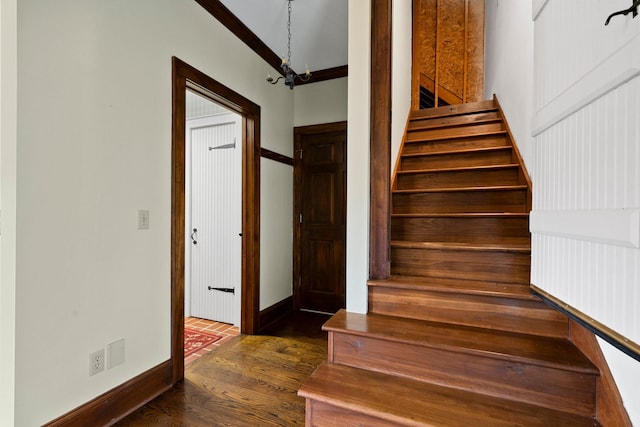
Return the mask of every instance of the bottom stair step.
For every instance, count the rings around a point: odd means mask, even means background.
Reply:
[[[307,399],[307,426],[348,426],[352,425],[385,426],[395,425],[406,426],[444,426],[449,427],[490,426],[559,426],[568,427],[600,426],[599,422],[594,419],[464,391],[457,390],[405,378],[324,362],[299,389],[298,395]]]

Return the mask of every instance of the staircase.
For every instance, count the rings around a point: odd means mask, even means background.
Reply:
[[[530,237],[527,218],[531,207],[531,189],[497,103],[493,100],[412,112],[392,192],[391,241],[391,278],[369,281],[369,313],[364,315],[340,311],[324,325],[329,341],[329,357],[298,391],[307,400],[307,425],[320,426],[364,425],[371,426],[599,426],[596,416],[596,381],[600,371],[568,340],[568,319],[530,294]]]

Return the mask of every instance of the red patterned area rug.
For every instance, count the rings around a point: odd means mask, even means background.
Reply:
[[[221,337],[217,335],[196,330],[188,328],[184,328],[184,356],[186,357],[207,346],[221,339]]]

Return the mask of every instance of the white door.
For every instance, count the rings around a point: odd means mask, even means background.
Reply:
[[[190,165],[188,174],[187,243],[189,256],[188,275],[189,284],[185,299],[189,299],[188,315],[238,325],[240,321],[241,259],[241,183],[242,159],[241,119],[239,115],[231,113],[187,121],[188,161]]]

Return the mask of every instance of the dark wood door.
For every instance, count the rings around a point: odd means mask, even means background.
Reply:
[[[345,306],[346,222],[346,122],[294,128],[294,135],[296,158],[295,169],[296,191],[296,232],[294,250],[294,275],[295,289],[294,294],[298,308],[332,313]]]

